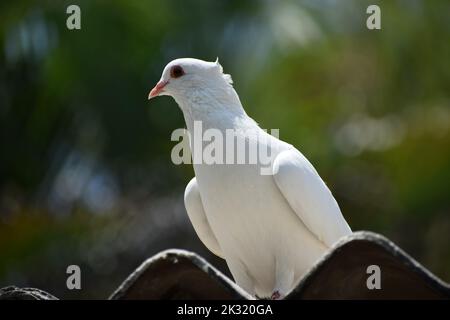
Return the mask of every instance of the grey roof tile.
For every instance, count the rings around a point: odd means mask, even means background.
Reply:
[[[296,287],[286,298],[287,300],[310,299],[450,299],[450,286],[438,278],[389,240],[382,236],[371,232],[360,231],[344,238],[332,248],[332,250],[313,266]],[[148,259],[129,276],[110,297],[110,299],[227,299],[253,299],[232,281],[199,256],[188,251],[171,249],[160,253]],[[0,299],[56,299],[55,297],[38,289],[10,287],[0,289]],[[368,276],[367,267],[371,265],[378,265],[381,271],[381,289],[368,290],[366,283]]]

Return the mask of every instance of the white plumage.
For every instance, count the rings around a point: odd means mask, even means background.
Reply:
[[[351,231],[330,191],[309,161],[294,147],[266,133],[246,114],[232,85],[231,77],[224,74],[219,63],[186,58],[171,61],[164,70],[161,80],[151,92],[149,98],[160,95],[170,95],[175,99],[183,112],[187,127],[191,134],[191,147],[194,143],[193,130],[195,121],[202,121],[203,129],[216,128],[225,134],[226,128],[238,131],[238,140],[256,142],[259,147],[266,146],[270,152],[273,175],[262,175],[261,170],[265,164],[258,162],[254,164],[194,164],[195,177],[187,185],[185,193],[185,204],[188,215],[200,239],[211,252],[225,259],[237,284],[253,296],[283,298],[296,284],[301,276],[337,241]]]

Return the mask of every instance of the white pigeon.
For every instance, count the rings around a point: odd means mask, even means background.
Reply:
[[[285,297],[295,286],[308,269],[338,240],[352,232],[332,194],[313,166],[295,147],[276,138],[262,130],[245,112],[238,96],[232,85],[231,77],[224,73],[218,61],[210,62],[189,58],[172,60],[165,68],[159,83],[150,91],[149,98],[164,95],[172,96],[182,110],[190,137],[190,145],[194,158],[193,141],[194,121],[201,121],[203,130],[214,128],[223,132],[232,128],[243,141],[257,141],[259,148],[263,144],[270,152],[273,174],[261,174],[264,165],[258,160],[256,164],[246,163],[242,164],[194,163],[195,176],[188,184],[185,191],[185,208],[197,234],[206,247],[217,256],[224,258],[237,284],[255,297],[278,299]]]

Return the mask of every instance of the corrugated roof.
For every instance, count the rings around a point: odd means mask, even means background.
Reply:
[[[389,240],[382,236],[371,232],[357,232],[343,239],[304,276],[296,287],[286,298],[290,300],[307,299],[450,299],[450,286],[438,278]],[[232,281],[198,255],[187,251],[174,249],[162,252],[148,259],[129,276],[110,297],[110,299],[183,299],[253,299]],[[52,296],[38,289],[9,287],[0,290],[0,299],[56,299]],[[366,268],[371,265],[379,266],[381,273],[381,290],[367,288],[366,282],[369,275]]]

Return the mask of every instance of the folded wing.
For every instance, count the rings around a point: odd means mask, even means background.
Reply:
[[[274,179],[279,189],[293,210],[309,230],[321,241],[330,247],[341,238],[352,232],[342,214],[338,205],[330,191],[310,162],[299,152],[294,149],[281,152],[276,158],[273,164]]]
[[[185,190],[184,200],[187,213],[192,224],[198,236],[205,246],[212,252],[219,257],[224,258],[219,244],[210,226],[205,213],[201,199],[200,193],[197,184],[195,176],[187,186]]]

